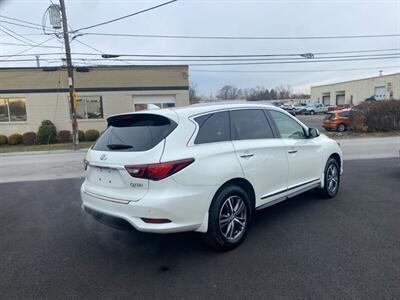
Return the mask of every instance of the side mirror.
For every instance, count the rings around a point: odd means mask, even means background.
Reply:
[[[309,128],[308,131],[308,138],[315,138],[319,136],[320,134],[319,130],[315,128]]]

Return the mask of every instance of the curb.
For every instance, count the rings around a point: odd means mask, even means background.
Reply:
[[[34,151],[18,152],[4,153],[0,153],[0,157],[22,156],[34,155],[38,155],[38,156],[42,155],[57,154],[64,154],[79,153],[83,153],[87,152],[88,149],[80,149],[78,150],[58,150],[38,151]]]

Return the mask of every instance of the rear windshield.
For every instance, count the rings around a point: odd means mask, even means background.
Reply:
[[[331,113],[327,113],[324,118],[324,120],[328,120],[333,118],[334,116],[335,115]]]
[[[133,152],[150,150],[165,138],[176,128],[177,124],[173,121],[163,116],[152,114],[131,114],[112,117],[108,119],[108,128],[102,133],[92,150],[107,151],[129,151]]]

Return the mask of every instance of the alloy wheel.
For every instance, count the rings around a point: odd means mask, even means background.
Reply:
[[[241,197],[234,195],[236,196],[229,196],[224,202],[221,207],[219,215],[219,224],[220,230],[225,239],[226,239],[230,242],[236,242],[241,238],[245,231],[247,224],[247,208],[245,203]]]
[[[345,131],[345,125],[341,124],[338,126],[338,131],[341,132]]]
[[[327,186],[329,193],[333,194],[336,192],[339,182],[339,173],[337,168],[335,164],[330,164],[327,171]]]

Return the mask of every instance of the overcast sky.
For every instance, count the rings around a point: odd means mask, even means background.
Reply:
[[[323,1],[263,1],[181,0],[167,6],[130,18],[88,30],[87,32],[125,33],[138,34],[248,36],[319,36],[344,35],[400,34],[400,1]],[[299,53],[396,48],[400,48],[400,37],[335,40],[204,40],[82,36],[80,40],[107,53],[206,55]],[[207,96],[225,84],[232,84],[242,88],[260,86],[271,88],[280,85],[289,85],[296,91],[309,91],[310,85],[378,75],[380,69],[385,74],[400,71],[400,58],[387,59],[389,60],[272,65],[224,66],[190,66],[190,81],[195,82],[200,93]],[[89,25],[117,17],[158,4],[164,1],[100,0],[66,0],[68,20],[74,29]],[[0,15],[18,18],[41,24],[43,14],[51,0],[0,0]],[[345,68],[375,68],[368,70],[304,73],[300,72],[278,73],[259,72],[255,73],[229,72],[222,73],[200,72],[198,70],[273,71],[293,70],[297,71],[312,70],[342,69]],[[0,44],[0,55],[13,54],[30,47],[6,46]],[[0,24],[20,33],[40,33],[40,31],[18,27],[4,23]],[[73,41],[72,52],[95,52]],[[35,62],[23,63],[6,63],[1,62],[1,66],[17,66],[35,65]],[[0,32],[0,42],[20,43]],[[29,53],[60,52],[56,49],[32,49]],[[47,36],[26,36],[37,43],[46,40]],[[45,45],[60,45],[56,39]]]

